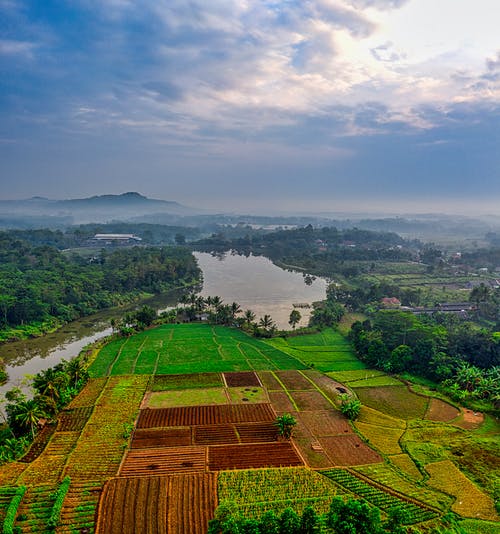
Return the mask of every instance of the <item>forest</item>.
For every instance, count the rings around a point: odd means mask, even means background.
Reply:
[[[0,233],[0,326],[2,334],[1,340],[22,336],[22,330],[32,335],[43,323],[54,326],[93,313],[101,309],[120,304],[146,293],[150,294],[163,292],[173,288],[190,285],[200,280],[201,273],[192,254],[182,247],[144,247],[105,249],[90,257],[62,252],[50,245],[35,245],[17,238],[9,233]]]

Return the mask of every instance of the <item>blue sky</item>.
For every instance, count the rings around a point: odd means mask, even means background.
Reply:
[[[459,213],[496,212],[500,193],[500,8],[498,0],[165,0],[42,0],[0,0],[0,198],[20,198],[36,195],[65,198],[135,190],[152,197],[176,200],[192,206],[244,211],[298,210],[336,210],[445,211]]]

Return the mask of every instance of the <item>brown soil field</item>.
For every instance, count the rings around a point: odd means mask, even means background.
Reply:
[[[228,387],[261,387],[262,385],[257,375],[253,372],[228,372],[223,374]]]
[[[140,411],[137,428],[149,428],[173,426],[186,426],[231,423],[267,421],[274,421],[276,416],[270,404],[242,404],[238,405],[228,405],[196,406],[177,408],[153,409],[145,409]]]
[[[334,467],[333,463],[324,451],[318,441],[311,437],[301,437],[295,438],[294,436],[293,440],[306,463],[308,467],[315,469],[320,469]]]
[[[263,371],[259,372],[259,376],[262,383],[265,388],[269,391],[282,391],[282,387],[280,383],[270,371]]]
[[[219,425],[194,426],[193,439],[195,445],[206,445],[229,444],[236,444],[240,442],[234,426],[230,424],[223,424]]]
[[[293,466],[303,465],[303,462],[290,442],[278,442],[270,444],[233,445],[209,447],[208,458],[208,466],[210,470],[219,470],[240,469]]]
[[[460,413],[458,409],[448,403],[436,398],[432,398],[429,403],[429,404],[425,418],[434,421],[444,422],[448,422],[456,418]]]
[[[176,476],[169,477],[168,530],[168,534],[206,534],[208,526],[208,522],[214,515],[217,504],[217,475],[212,473]]]
[[[287,371],[280,371],[275,373],[281,381],[289,391],[294,390],[308,390],[315,389],[313,384],[306,379],[301,373],[295,370],[291,370]]]
[[[300,418],[314,436],[319,437],[353,433],[353,431],[346,417],[339,411],[331,409],[327,411],[309,411],[301,412]]]
[[[334,465],[339,466],[350,466],[377,463],[383,461],[381,457],[367,445],[355,434],[331,437],[321,437],[319,441],[324,450]]]
[[[128,452],[122,465],[119,474],[124,477],[130,477],[160,475],[184,473],[204,472],[206,460],[206,447],[189,446],[191,447],[150,448],[148,449],[132,450]]]
[[[287,395],[284,391],[272,391],[268,393],[272,405],[274,409],[278,412],[288,412],[295,411],[295,408],[291,402]]]
[[[329,377],[317,371],[313,370],[306,370],[302,372],[317,385],[330,399],[334,401],[343,390],[347,390],[349,393],[349,389],[346,385],[336,381]]]
[[[468,409],[462,408],[462,412],[457,420],[453,423],[454,425],[467,430],[473,430],[479,428],[484,421],[484,414]]]
[[[93,406],[86,407],[81,407],[65,410],[60,413],[58,417],[58,431],[79,431],[83,429],[93,411]]]
[[[300,411],[312,411],[333,409],[333,407],[329,401],[318,391],[294,391],[290,393]]]
[[[19,461],[25,463],[30,463],[34,461],[43,451],[50,440],[50,439],[56,430],[56,426],[52,424],[46,424],[42,429],[36,436],[28,451],[26,453]]]
[[[236,429],[242,443],[271,442],[278,440],[278,433],[276,425],[272,422],[259,422],[257,423],[245,423],[235,424]]]
[[[131,449],[136,449],[154,447],[170,447],[189,446],[192,444],[191,431],[191,427],[170,427],[172,428],[158,429],[137,429],[134,433],[131,445]]]
[[[208,526],[208,520],[213,516],[217,502],[216,476],[212,474],[191,474],[167,477],[145,477],[112,479],[106,483],[99,508],[96,534],[204,534]]]
[[[392,416],[404,419],[414,419],[423,418],[426,411],[429,399],[418,395],[408,390],[407,386],[383,386],[379,387],[364,387],[356,388],[356,393],[363,404]]]

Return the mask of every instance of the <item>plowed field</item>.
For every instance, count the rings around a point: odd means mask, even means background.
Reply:
[[[213,516],[216,505],[216,478],[214,474],[180,475],[182,476],[130,478],[113,479],[107,482],[104,489],[99,510],[96,533],[102,534],[205,534],[209,519]]]
[[[303,465],[302,461],[290,442],[279,442],[281,443],[241,445],[215,446],[209,448],[208,465],[210,470],[246,469],[251,468],[278,467],[293,466]]]
[[[129,451],[120,469],[120,476],[127,477],[134,477],[186,473],[204,472],[206,460],[206,447],[199,447],[192,446],[188,447],[153,448],[143,449],[136,449]]]
[[[342,434],[353,433],[351,426],[345,416],[338,411],[334,410],[327,411],[309,411],[301,412],[299,416],[300,421],[303,422],[312,434],[317,437],[328,436],[332,436]]]
[[[65,410],[60,413],[58,417],[58,431],[78,431],[82,430],[93,412],[93,406],[89,406],[87,407],[81,407]]]
[[[187,446],[191,445],[191,427],[171,427],[173,428],[157,429],[140,429],[135,431],[132,441],[131,446],[132,449],[137,449],[153,447],[170,447]]]
[[[274,421],[275,415],[270,404],[254,404],[250,405],[225,405],[197,406],[161,409],[147,409],[141,410],[137,425],[137,429],[173,426],[187,426],[232,423],[267,421]]]
[[[228,387],[252,387],[250,386],[261,387],[262,385],[258,377],[254,372],[234,372],[230,373],[223,373],[226,383]]]
[[[334,465],[343,466],[351,466],[382,462],[382,459],[378,453],[371,449],[354,434],[348,434],[350,435],[331,437],[323,437],[319,439],[321,446]]]
[[[234,444],[240,443],[239,442],[235,427],[230,424],[223,424],[221,425],[216,425],[198,426],[194,427],[194,443],[198,445]]]
[[[287,390],[291,391],[298,390],[308,390],[315,389],[313,384],[309,381],[298,371],[291,370],[289,371],[284,371],[276,372],[276,374],[281,381],[285,386]]]

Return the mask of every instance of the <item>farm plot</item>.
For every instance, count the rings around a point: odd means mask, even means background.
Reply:
[[[140,411],[137,428],[149,428],[175,426],[188,426],[214,424],[248,422],[274,421],[276,416],[270,404],[251,404],[245,405],[223,405],[186,407],[159,409],[145,409]]]
[[[261,387],[262,385],[257,375],[253,372],[235,372],[231,373],[223,373],[224,379],[227,387]]]
[[[206,463],[206,447],[188,446],[180,447],[137,449],[133,449],[128,452],[120,468],[120,476],[125,477],[131,477],[156,476],[174,474],[204,472]]]
[[[405,430],[398,428],[393,428],[370,424],[356,421],[355,425],[356,427],[370,443],[372,445],[383,454],[389,455],[394,454],[400,454],[403,452],[399,444],[399,441]]]
[[[271,403],[273,407],[276,412],[285,412],[298,411],[298,407],[293,401],[289,395],[282,390],[280,391],[270,391],[269,396]]]
[[[269,403],[269,398],[265,389],[261,387],[228,387],[226,391],[231,403]]]
[[[6,486],[4,487],[0,487],[0,524],[3,524],[4,518],[5,520],[5,515],[12,499],[16,493],[17,488],[12,486]]]
[[[56,429],[56,426],[53,424],[46,424],[42,429],[36,436],[28,451],[19,461],[26,463],[30,463],[36,459],[43,451],[50,440]]]
[[[90,483],[72,484],[69,488],[61,510],[60,521],[56,531],[57,534],[72,534],[85,532],[86,528],[88,532],[94,532],[95,522],[95,514],[102,488],[100,484]]]
[[[189,389],[202,388],[223,387],[223,381],[220,373],[198,373],[194,374],[170,375],[154,375],[151,387],[151,391],[162,391],[176,389]]]
[[[224,388],[212,388],[200,389],[190,389],[152,392],[149,396],[146,402],[146,406],[150,408],[163,408],[189,406],[220,404],[228,404],[228,398]]]
[[[427,408],[428,399],[418,395],[408,390],[407,386],[386,386],[384,387],[368,387],[356,388],[356,393],[363,404],[368,406],[393,417],[404,419],[418,419],[423,417]]]
[[[171,428],[157,429],[138,429],[134,432],[131,444],[131,449],[140,449],[154,447],[171,447],[188,446],[192,444],[191,427],[169,427]]]
[[[311,411],[301,412],[298,416],[299,420],[305,425],[314,436],[318,437],[342,435],[349,433],[354,433],[347,419],[339,411],[333,410],[329,410],[327,411]]]
[[[126,377],[114,377],[109,379],[101,395],[97,401],[97,407],[91,416],[81,435],[71,456],[65,471],[65,475],[69,475],[74,483],[78,483],[90,481],[104,481],[116,474],[120,464],[126,439],[124,435],[124,425],[133,423],[146,388],[148,381],[148,377],[138,375]]]
[[[295,391],[289,392],[294,401],[299,411],[303,411],[324,410],[333,409],[332,403],[323,396],[319,391],[315,390],[309,391]]]
[[[199,445],[235,444],[239,443],[238,435],[234,426],[230,424],[223,424],[219,425],[194,426],[193,438],[194,444]]]
[[[275,443],[271,443],[243,445],[226,445],[209,447],[208,454],[208,468],[213,471],[235,469],[294,466],[303,465],[303,463],[296,451],[290,442],[279,442]]]
[[[374,505],[385,511],[396,506],[403,508],[408,515],[407,524],[414,524],[434,518],[438,515],[435,511],[429,509],[420,504],[420,506],[413,502],[409,502],[404,496],[395,494],[387,488],[384,490],[378,487],[368,483],[346,470],[340,469],[330,469],[332,470],[322,471],[322,474]]]
[[[312,365],[321,371],[325,372],[332,371],[340,371],[364,369],[365,365],[361,361],[357,359],[350,344],[337,330],[332,329],[328,329],[320,333],[307,335],[291,337],[286,339],[281,338],[265,341],[269,344],[310,366]]]
[[[281,371],[275,373],[281,382],[288,391],[298,391],[315,389],[313,384],[298,371],[290,370],[292,371]]]
[[[371,465],[357,466],[355,470],[370,479],[398,492],[444,512],[448,511],[454,499],[451,496],[427,486],[415,485],[414,481],[402,475],[390,465],[381,463]]]
[[[475,486],[450,460],[447,460],[429,464],[425,468],[430,476],[428,484],[440,490],[456,497],[456,499],[452,506],[453,511],[465,517],[497,521],[499,518],[495,510],[494,504],[491,498],[486,495]]]
[[[305,366],[291,356],[236,329],[224,327],[214,327],[209,325],[169,324],[139,333],[126,339],[115,340],[103,347],[90,367],[89,372],[94,377],[110,375],[141,373],[148,374],[172,374],[225,372],[238,371],[250,371],[256,369],[301,369]]]
[[[334,466],[354,466],[366,464],[377,463],[382,460],[380,455],[363,442],[356,434],[346,434],[342,436],[320,437],[318,440],[330,460]]]
[[[112,479],[105,486],[98,516],[96,534],[136,534],[140,532],[146,532],[150,534],[204,534],[208,526],[208,520],[213,516],[217,502],[216,476],[212,474],[190,474],[181,476],[163,477],[148,477],[128,479]]]
[[[47,522],[50,516],[54,502],[54,490],[57,489],[53,486],[44,484],[29,488],[23,498],[18,509],[15,524],[23,533],[33,532],[40,533],[47,531]]]
[[[82,407],[67,409],[61,412],[58,417],[58,431],[81,431],[84,427],[93,411],[93,406],[86,407]]]
[[[291,507],[301,514],[304,507],[309,505],[314,507],[317,512],[322,513],[328,511],[332,497],[343,491],[336,484],[314,471],[303,467],[293,467],[291,468],[277,468],[253,470],[225,471],[219,473],[218,482],[219,501],[228,500],[237,504],[240,513],[245,517],[260,518],[262,514],[269,510],[279,514],[287,507]]]
[[[390,462],[398,468],[407,476],[414,480],[419,481],[421,480],[423,476],[412,459],[408,454],[400,454],[396,455],[392,455],[390,458]]]
[[[448,403],[436,398],[431,398],[429,404],[427,412],[424,418],[434,421],[447,422],[451,421],[457,417],[461,413],[458,409]]]
[[[91,378],[80,392],[70,403],[67,407],[67,409],[71,409],[84,407],[93,406],[101,394],[107,380],[106,378]]]

